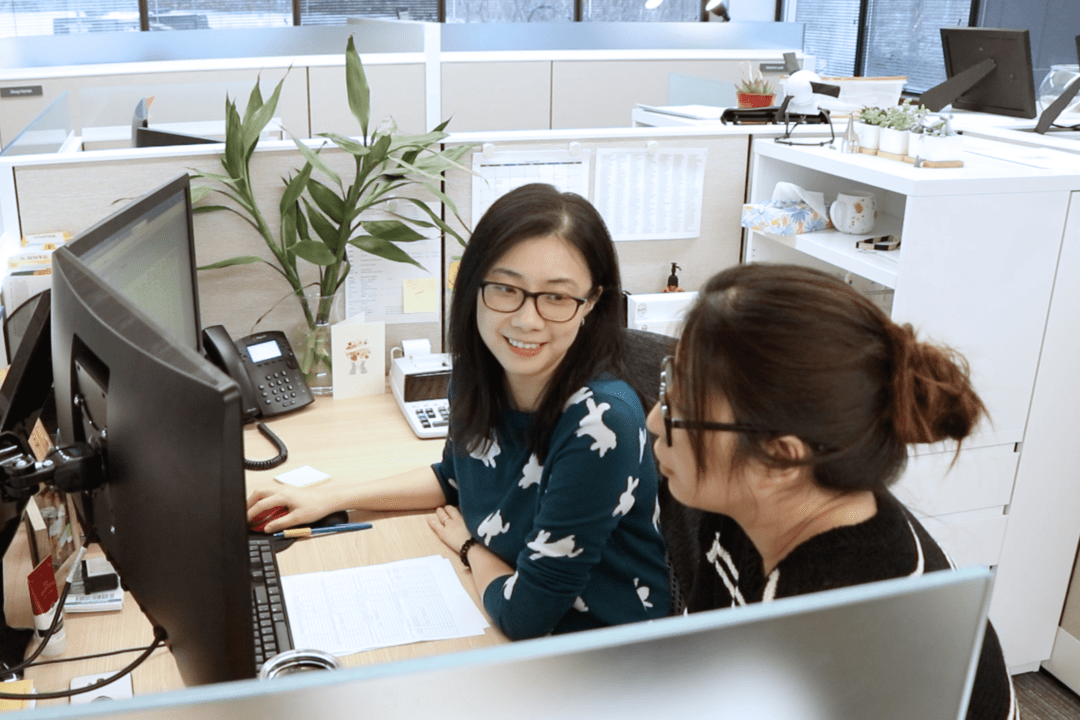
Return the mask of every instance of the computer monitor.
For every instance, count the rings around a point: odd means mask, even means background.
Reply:
[[[172,333],[193,350],[199,351],[201,333],[190,182],[186,174],[177,177],[143,196],[81,233],[67,247],[107,284],[120,292],[167,331]]]
[[[77,257],[78,241],[54,252],[51,331],[54,382],[60,443],[85,442],[101,447],[105,483],[101,487],[76,494],[76,507],[89,539],[99,542],[151,624],[163,629],[185,684],[194,685],[253,677],[255,670],[253,623],[249,571],[240,392],[235,382],[174,334],[163,330],[150,315]]]
[[[956,109],[1033,119],[1037,113],[1029,34],[1028,30],[952,27],[940,29],[947,80],[922,94],[919,102],[935,113],[950,104]]]

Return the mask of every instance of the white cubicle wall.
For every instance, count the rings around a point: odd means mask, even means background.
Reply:
[[[105,37],[23,38],[0,40],[0,145],[7,143],[62,91],[70,92],[76,132],[90,140],[89,150],[124,146],[124,132],[138,99],[152,95],[151,123],[180,123],[222,119],[226,93],[244,106],[253,84],[261,77],[264,97],[282,77],[287,77],[278,113],[287,132],[302,139],[322,132],[357,133],[345,96],[343,49],[353,33],[371,84],[373,124],[390,114],[405,132],[424,132],[447,118],[455,131],[625,127],[635,103],[667,104],[668,76],[673,72],[729,82],[738,80],[740,60],[780,66],[784,51],[794,51],[802,60],[802,23],[674,23],[502,24],[497,27],[466,27],[428,23],[374,20],[356,25],[249,30],[193,30],[180,33],[95,33]]]

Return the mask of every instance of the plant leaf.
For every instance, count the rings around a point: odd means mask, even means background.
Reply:
[[[293,138],[295,144],[308,163],[330,178],[336,184],[341,188],[342,184],[341,179],[337,173],[329,167],[316,151],[314,151],[298,139]]]
[[[243,143],[242,126],[235,102],[226,97],[226,143],[225,152],[222,158],[222,164],[230,178],[242,178],[246,153]]]
[[[430,208],[427,204],[420,200],[413,198],[400,198],[403,200],[413,203],[429,216],[432,220],[442,231],[455,237],[461,245],[465,245],[464,239]]]
[[[349,138],[335,133],[320,133],[316,135],[330,140],[343,150],[355,156],[361,156],[366,154],[370,151],[368,147]]]
[[[262,257],[250,255],[240,256],[197,267],[197,270],[204,270],[217,269],[231,266],[252,264],[260,262],[268,262]]]
[[[402,250],[395,245],[380,238],[369,236],[360,236],[349,240],[349,243],[358,248],[373,255],[395,262],[411,264],[417,267],[423,268],[423,266]]]
[[[330,253],[336,255],[340,250],[340,238],[339,225],[335,225],[329,220],[318,210],[309,203],[305,197],[304,204],[307,210],[308,220],[311,226],[327,248]]]
[[[296,243],[291,250],[296,256],[314,264],[322,266],[330,266],[338,261],[334,254],[330,252],[326,245],[320,242],[309,240],[303,240]]]
[[[192,209],[193,214],[199,214],[213,212],[223,210],[233,210],[227,206],[219,205],[201,205]]]
[[[346,64],[346,82],[348,101],[351,112],[356,117],[360,124],[365,145],[368,137],[368,124],[370,116],[370,89],[358,54],[355,48],[354,40],[351,35],[348,40],[345,56]]]
[[[382,221],[370,221],[360,223],[361,227],[370,235],[381,238],[390,242],[412,242],[427,239],[425,236],[410,228],[401,221],[393,220],[384,220]]]
[[[341,225],[345,212],[344,202],[340,196],[328,187],[313,178],[307,182],[307,189],[311,197],[322,212],[337,225]]]
[[[283,214],[291,209],[296,204],[303,192],[310,178],[312,167],[310,163],[306,163],[299,173],[292,177],[287,183],[281,199],[279,203],[279,212]]]
[[[262,132],[273,117],[279,100],[283,84],[287,76],[287,72],[285,77],[281,79],[275,88],[269,100],[252,112],[250,106],[245,115],[245,119],[243,123],[243,140],[246,154],[249,158],[257,143]],[[258,83],[253,93],[257,91]]]

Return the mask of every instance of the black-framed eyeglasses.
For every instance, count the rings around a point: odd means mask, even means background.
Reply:
[[[576,316],[581,306],[590,300],[587,298],[580,298],[568,294],[555,292],[533,292],[508,284],[483,280],[480,284],[482,300],[485,306],[494,311],[502,313],[512,313],[518,311],[528,299],[532,298],[539,316],[545,320],[558,323],[570,321]]]
[[[673,378],[673,356],[666,356],[662,362],[658,398],[661,409],[665,430],[666,442],[668,447],[672,447],[672,428],[690,429],[694,428],[706,430],[772,434],[772,431],[754,426],[740,423],[726,423],[698,420],[676,419],[672,418],[667,395],[667,390]]]

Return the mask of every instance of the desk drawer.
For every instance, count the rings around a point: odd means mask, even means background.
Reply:
[[[1002,513],[993,516],[974,519],[953,516],[924,518],[920,519],[926,529],[949,555],[957,567],[976,565],[997,565],[1000,559],[1007,522],[1007,516]]]
[[[955,465],[950,468],[954,455],[952,451],[924,454],[910,457],[904,474],[892,488],[893,493],[919,517],[945,515],[1008,505],[1011,501],[1012,492],[1019,456],[1013,443],[963,449]]]

